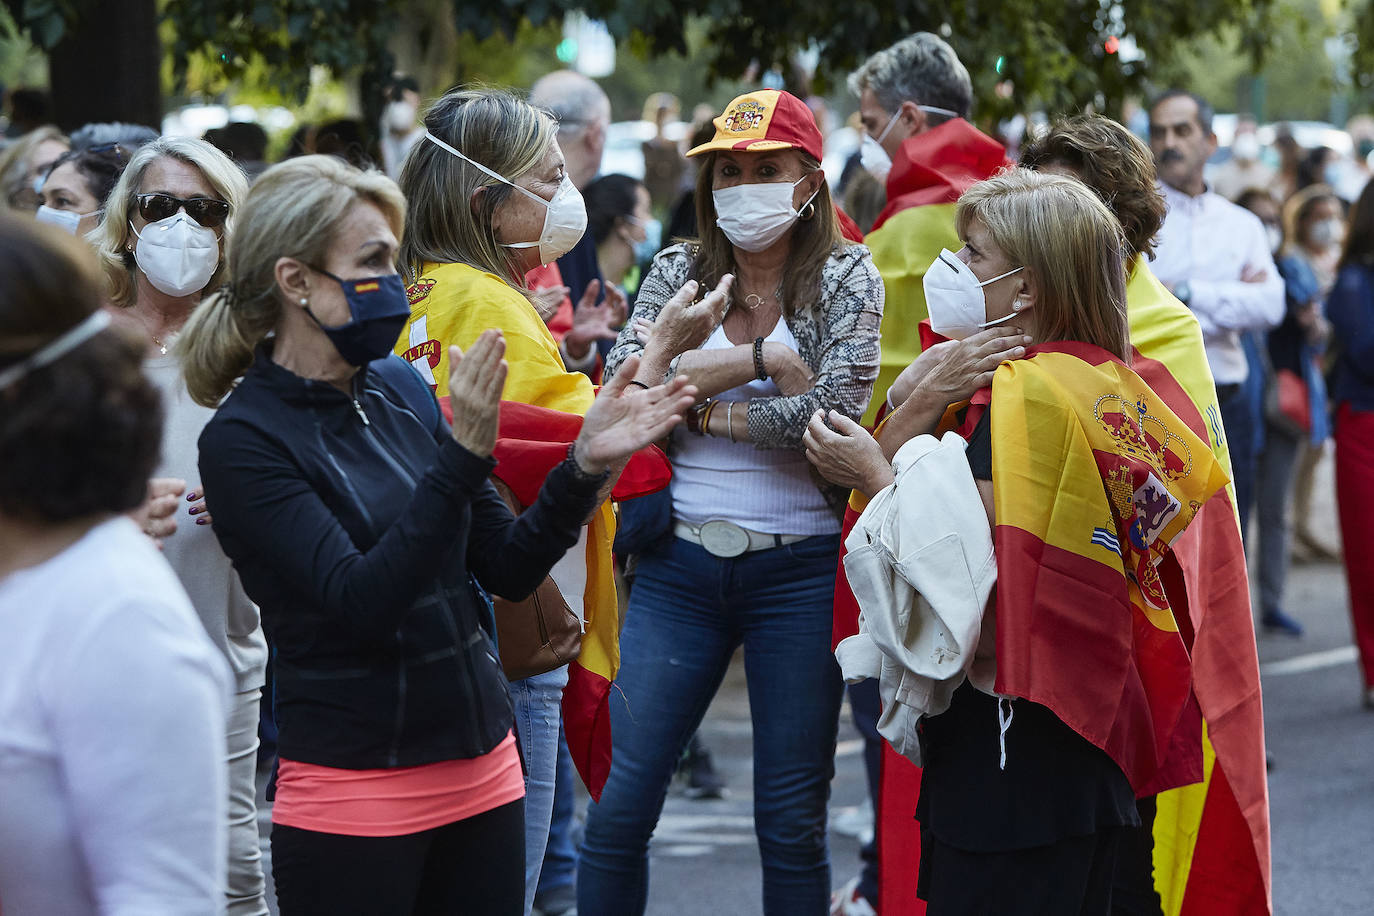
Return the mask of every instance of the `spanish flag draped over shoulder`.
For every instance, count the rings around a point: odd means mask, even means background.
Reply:
[[[1195,693],[1203,715],[1203,782],[1159,793],[1154,832],[1154,877],[1165,915],[1269,913],[1270,909],[1270,841],[1259,672],[1244,555],[1230,484],[1206,504],[1173,547],[1189,595],[1183,635],[1189,638]],[[1207,440],[1222,470],[1229,475],[1229,456],[1197,319],[1151,275],[1143,260],[1136,260],[1126,289],[1135,370],[1197,436]],[[919,834],[912,816],[920,790],[920,769],[885,746],[878,818],[881,882],[880,912],[893,916],[920,916],[926,909],[915,893],[915,868],[920,856]],[[857,608],[840,563],[836,584],[834,642],[857,632]],[[854,493],[845,520],[846,535],[863,509],[866,500]],[[925,345],[937,339],[924,327]]]
[[[997,693],[1044,704],[1071,728],[1112,757],[1140,796],[1202,781],[1202,716],[1193,689],[1189,653],[1176,613],[1183,613],[1186,591],[1172,546],[1227,480],[1208,443],[1197,436],[1135,372],[1102,349],[1079,343],[1053,343],[1034,348],[1027,359],[1006,363],[997,370],[991,392],[992,467],[998,584],[996,604]]]
[[[455,344],[466,351],[482,332],[492,327],[503,331],[509,372],[504,391],[505,400],[574,416],[580,421],[596,395],[587,376],[566,371],[553,337],[524,296],[497,277],[464,264],[429,264],[408,290],[412,314],[395,352],[412,363],[433,388],[447,413],[448,347]],[[592,797],[598,799],[611,765],[609,691],[619,666],[618,638],[620,623],[611,554],[615,528],[613,508],[608,500],[589,523],[586,550],[587,574],[582,606],[586,626],[579,658],[569,666],[569,681],[563,699],[565,733],[573,760]],[[510,405],[503,403],[502,433],[507,439],[528,441],[541,435],[530,431],[534,423],[548,426],[547,437],[560,442],[563,452],[577,431],[559,433],[555,415],[516,416]],[[531,462],[522,473],[497,470],[522,500],[539,462]]]

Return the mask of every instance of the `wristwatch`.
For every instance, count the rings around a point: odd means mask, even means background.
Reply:
[[[1173,289],[1174,294],[1183,304],[1188,305],[1191,297],[1191,289],[1188,281],[1184,280],[1177,284]]]

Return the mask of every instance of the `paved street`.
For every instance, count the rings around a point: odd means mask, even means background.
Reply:
[[[1289,592],[1289,608],[1309,629],[1304,639],[1262,636],[1259,643],[1269,745],[1277,763],[1270,777],[1275,912],[1281,916],[1369,913],[1374,899],[1374,870],[1368,865],[1374,839],[1374,713],[1361,709],[1358,672],[1351,640],[1343,573],[1338,565],[1294,566]],[[703,726],[702,734],[729,782],[730,797],[716,801],[688,800],[675,785],[653,842],[649,916],[744,916],[761,912],[758,855],[753,833],[750,782],[751,737],[741,658],[737,658]],[[863,819],[865,794],[860,747],[846,710],[843,720],[831,808],[833,879],[837,886],[857,872],[859,841],[840,831]],[[1321,468],[1315,510],[1317,532],[1335,537],[1329,461]]]

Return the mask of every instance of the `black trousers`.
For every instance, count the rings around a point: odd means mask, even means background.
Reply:
[[[272,868],[281,916],[454,916],[521,916],[524,905],[524,802],[523,798],[479,815],[420,833],[387,837],[360,837],[316,832],[275,824],[271,832]]]
[[[939,842],[928,829],[922,829],[918,895],[927,902],[927,916],[1097,916],[1109,916],[1113,911],[1113,881],[1119,843],[1128,828],[1105,828],[1093,834],[1065,839],[1046,846],[999,852],[970,852]]]

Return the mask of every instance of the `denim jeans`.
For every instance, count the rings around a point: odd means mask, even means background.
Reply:
[[[763,912],[789,916],[827,913],[831,885],[825,824],[843,686],[831,648],[832,603],[839,537],[831,534],[727,559],[715,557],[698,545],[676,537],[641,558],[620,644],[622,662],[611,704],[613,763],[599,803],[589,805],[578,872],[578,912],[600,916],[644,913],[648,892],[648,844],[662,810],[675,765],[717,691],[735,649],[743,644],[753,730],[754,766],[754,817],[763,870]]]
[[[553,808],[562,694],[568,680],[568,668],[564,666],[550,672],[510,683],[510,690],[514,706],[517,737],[525,769],[526,794],[524,819],[526,876],[524,913],[530,914],[543,862]]]
[[[560,729],[558,744],[555,790],[548,841],[536,892],[536,896],[560,887],[573,885],[576,878],[578,840],[576,818],[577,774],[563,733]]]

